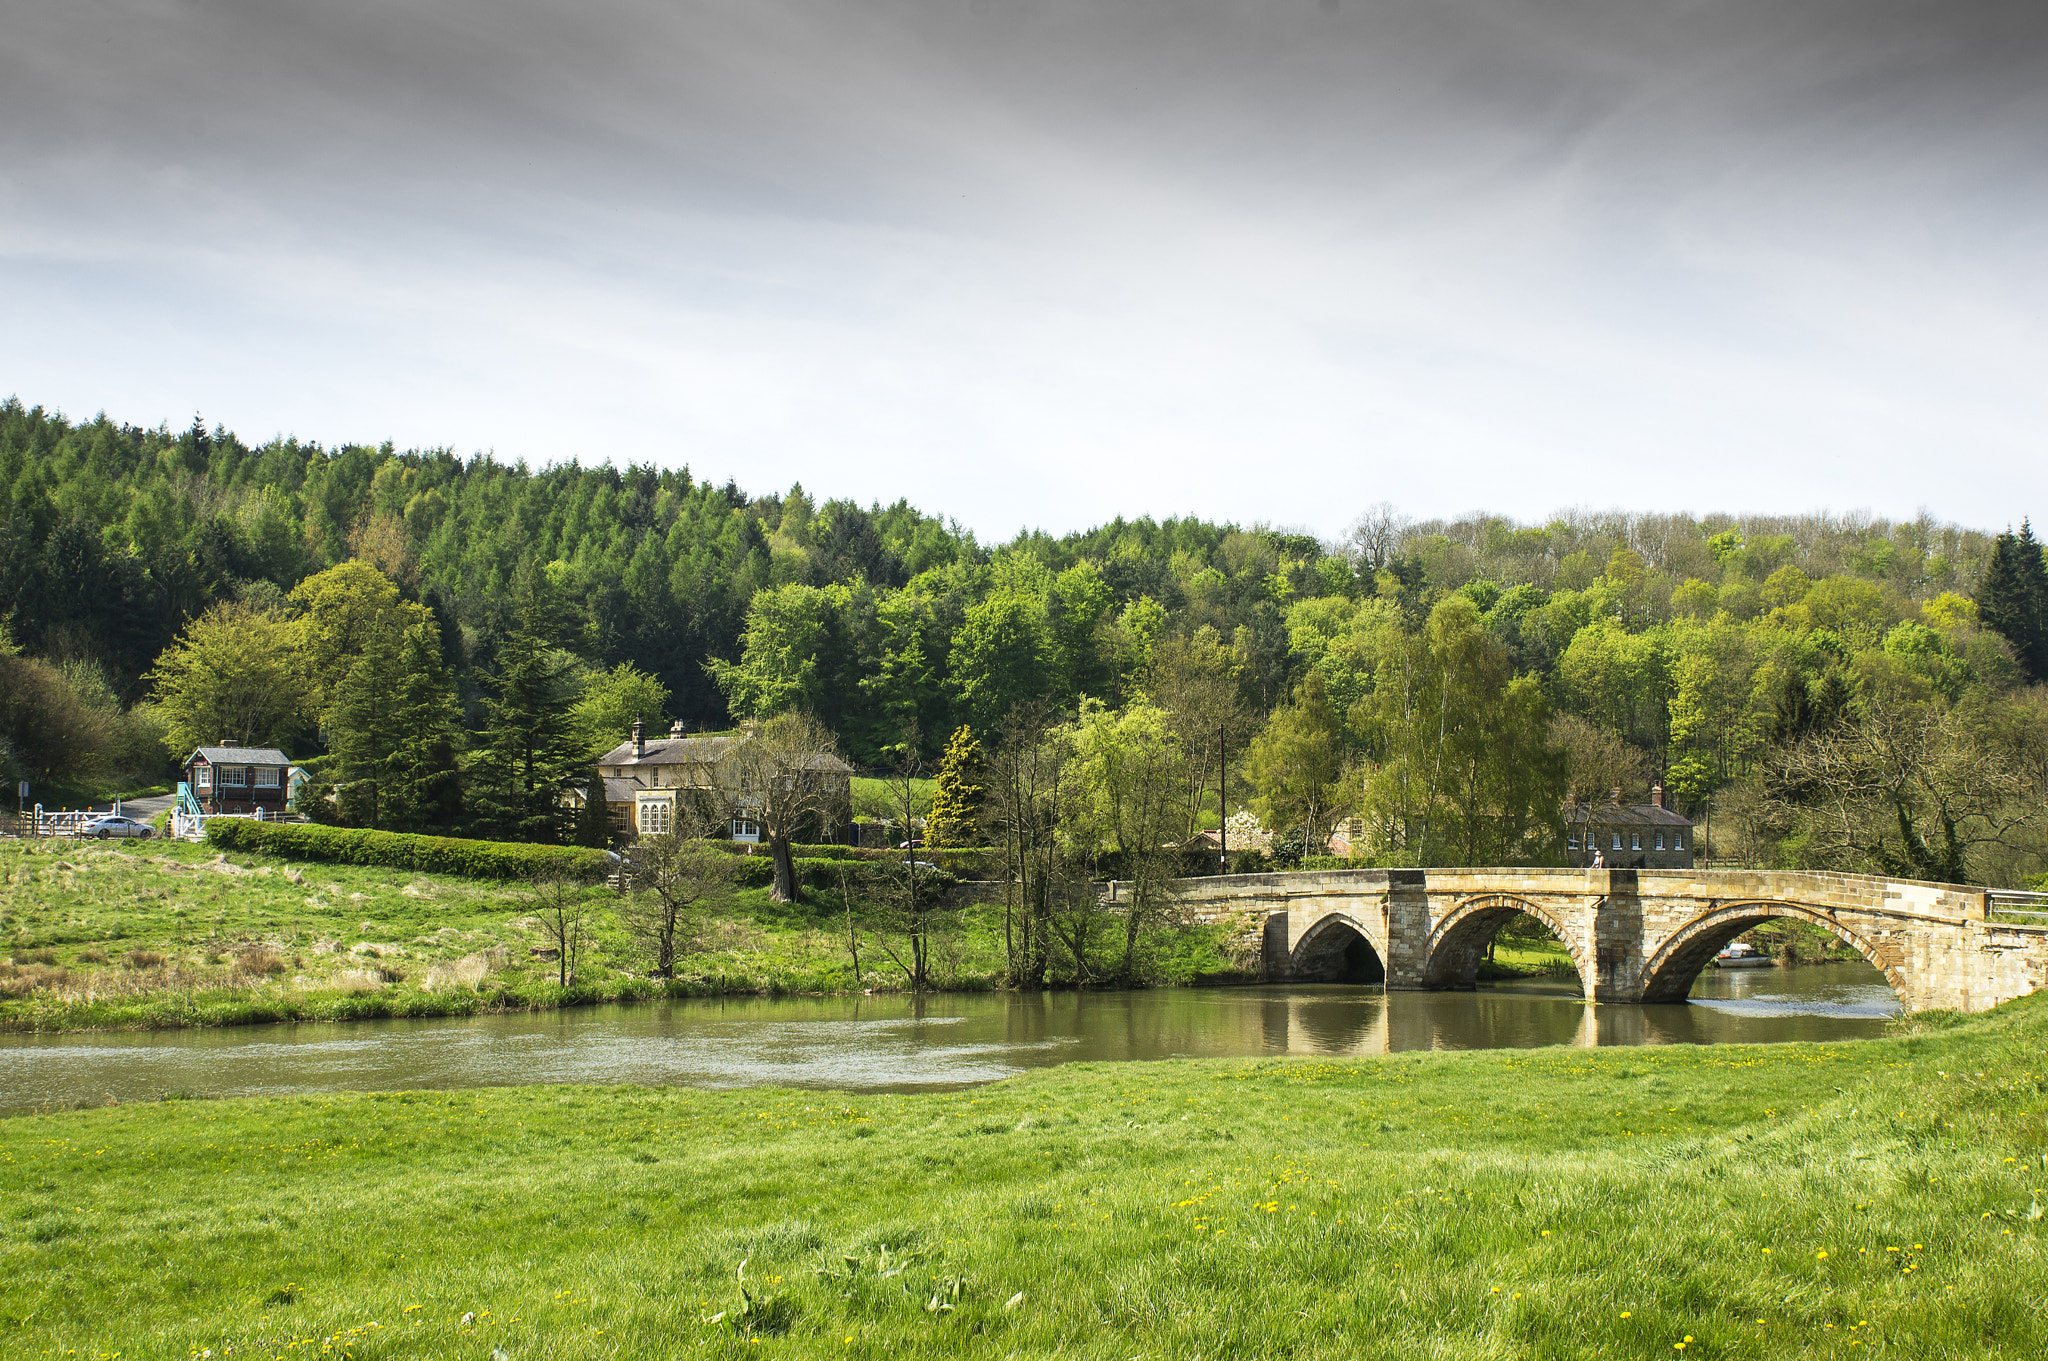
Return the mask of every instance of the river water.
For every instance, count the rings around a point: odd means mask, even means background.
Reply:
[[[1407,1050],[1828,1040],[1879,1035],[1899,1006],[1880,973],[1863,964],[1703,973],[1686,1006],[1586,1005],[1573,987],[1531,984],[1485,987],[1474,993],[1385,992],[1375,987],[1292,985],[1073,994],[699,1000],[494,1016],[150,1032],[0,1037],[0,1111],[17,1112],[66,1103],[146,1099],[176,1092],[219,1096],[567,1083],[678,1085],[718,1088],[765,1085],[877,1091],[959,1087],[1065,1062],[1285,1055],[1365,1055]]]

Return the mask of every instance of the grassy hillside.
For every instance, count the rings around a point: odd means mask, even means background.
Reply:
[[[561,990],[545,938],[521,886],[370,868],[285,862],[169,841],[134,845],[22,844],[0,846],[0,925],[13,963],[0,967],[0,1029],[217,1024],[264,1020],[443,1014],[611,999],[662,992],[618,922],[616,898],[593,888],[594,933],[574,990]],[[739,890],[698,923],[679,986],[686,990],[835,990],[853,986],[842,935],[797,911],[768,904],[766,890]]]
[[[1359,1061],[1186,1062],[1066,1067],[959,1094],[849,1097],[815,1092],[536,1088],[134,1106],[12,1119],[0,1159],[1,1354],[478,1357],[778,1356],[2021,1357],[2048,1351],[2042,1204],[2048,1186],[2047,1003],[2029,998],[1987,1018],[1896,1039],[1831,1045],[1428,1054]]]
[[[661,996],[733,992],[832,992],[900,987],[875,925],[863,926],[859,977],[849,956],[844,908],[835,890],[817,890],[807,904],[772,904],[766,889],[738,889],[693,916],[675,980],[645,978],[648,961],[621,924],[618,898],[605,888],[590,889],[592,941],[571,988],[563,989],[531,902],[520,885],[341,865],[305,864],[172,842],[120,843],[0,842],[0,1030],[137,1028],[393,1016],[449,1015]],[[950,988],[982,988],[1000,970],[1002,946],[995,910],[969,907],[947,915],[933,945],[936,972]],[[1155,972],[1171,980],[1226,969],[1217,929],[1165,932],[1150,943]]]

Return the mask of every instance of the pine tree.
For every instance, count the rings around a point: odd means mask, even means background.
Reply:
[[[395,694],[392,721],[395,739],[388,766],[385,826],[404,831],[446,829],[460,813],[460,787],[457,757],[459,746],[458,714],[452,685],[442,653],[438,627],[430,618],[407,630],[399,658],[400,675]]]
[[[459,790],[456,763],[456,712],[436,627],[430,618],[402,632],[382,631],[370,639],[338,688],[331,716],[330,745],[338,760],[339,806],[345,822],[387,830],[414,831],[446,826],[457,813]]]
[[[575,833],[575,844],[602,849],[609,845],[611,836],[604,776],[593,767],[583,778],[585,796],[578,815]]]
[[[388,828],[391,758],[400,738],[395,721],[400,678],[400,651],[397,638],[385,630],[372,636],[337,686],[329,715],[329,747],[336,757],[337,804],[345,824],[373,828]]]
[[[955,730],[944,751],[933,802],[927,814],[924,839],[930,847],[977,845],[981,810],[986,791],[981,781],[984,769],[981,746],[970,728],[964,725]]]
[[[570,660],[553,647],[555,615],[546,580],[536,567],[524,573],[517,625],[500,646],[494,696],[484,701],[485,725],[473,782],[472,813],[476,832],[496,838],[542,843],[561,842],[568,823],[562,797],[586,767],[587,755],[576,742],[570,715],[573,699]]]
[[[2040,544],[2032,534],[2030,522],[2024,521],[2019,535],[2008,532],[1997,536],[1976,595],[1980,620],[2007,639],[2029,680],[2048,681],[2048,563],[2044,563]]]

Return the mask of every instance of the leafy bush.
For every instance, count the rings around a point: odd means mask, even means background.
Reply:
[[[793,866],[800,885],[807,888],[837,888],[843,875],[850,884],[857,884],[873,878],[903,853],[893,852],[885,857],[817,857],[806,855],[793,857]],[[743,858],[734,878],[734,885],[745,888],[767,887],[773,883],[773,858],[765,853]],[[792,847],[793,850],[810,851],[814,847]],[[948,880],[958,877],[941,870]]]
[[[610,872],[612,862],[603,852],[588,848],[498,842],[298,824],[216,820],[207,824],[207,842],[221,849],[268,854],[295,859],[393,868],[487,879],[523,879],[555,875],[587,879],[597,879]]]

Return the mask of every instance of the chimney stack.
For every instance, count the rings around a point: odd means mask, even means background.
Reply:
[[[637,716],[632,725],[631,730],[633,753],[636,760],[645,756],[645,749],[644,729],[642,720]]]
[[[1664,799],[1664,791],[1661,785],[1652,787],[1651,796],[1651,801],[1654,806],[1661,809],[1665,806]]]
[[[1612,787],[1610,795],[1610,802],[1618,804],[1621,798],[1622,788],[1618,783]]]
[[[669,736],[672,740],[677,739],[681,739],[685,734],[685,728],[682,720],[678,719],[672,723]]]
[[[218,745],[222,747],[238,747],[240,744],[237,739],[223,738]]]

